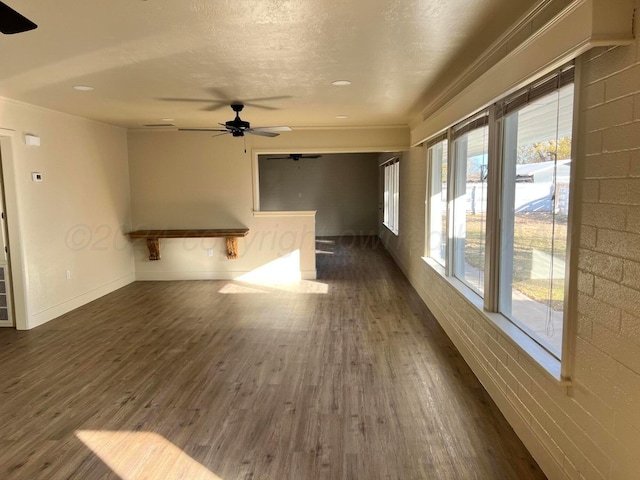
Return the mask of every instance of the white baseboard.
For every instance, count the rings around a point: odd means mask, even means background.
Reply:
[[[249,273],[249,271],[178,271],[156,272],[142,272],[138,271],[135,275],[136,281],[170,281],[193,280],[234,280],[244,275]],[[301,280],[312,280],[317,278],[317,271],[315,270],[304,270],[300,272]]]
[[[136,281],[160,281],[183,280],[233,280],[247,273],[246,271],[237,271],[217,272],[213,271],[201,272],[143,272],[131,273],[94,289],[30,316],[27,323],[27,330],[37,327],[86,304]],[[300,274],[302,280],[313,280],[317,278],[317,270],[302,270]]]
[[[147,271],[136,271],[136,281],[172,281],[195,280],[232,280],[246,273],[245,271],[153,271],[155,272]]]
[[[99,298],[123,287],[135,281],[135,274],[131,273],[68,300],[30,316],[27,323],[27,329],[32,329],[69,312]]]
[[[313,269],[315,270],[311,270],[301,271],[301,279],[306,280],[313,280],[317,279],[317,270]]]

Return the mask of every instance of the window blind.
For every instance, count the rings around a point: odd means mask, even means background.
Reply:
[[[448,137],[447,131],[445,131],[441,133],[430,139],[426,142],[426,145],[427,149],[428,149],[441,142],[447,139]]]
[[[487,109],[478,115],[464,121],[453,127],[453,141],[464,135],[476,129],[481,128],[489,124],[489,114]]]
[[[564,86],[574,82],[575,70],[573,63],[572,63],[557,70],[551,74],[518,91],[497,103],[496,114],[496,118],[500,118],[525,106],[544,96],[558,90]]]

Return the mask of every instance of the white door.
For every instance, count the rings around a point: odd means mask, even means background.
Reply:
[[[14,327],[14,322],[12,312],[10,281],[9,251],[8,246],[7,224],[5,207],[3,183],[2,184],[1,156],[0,158],[0,250],[0,327]]]

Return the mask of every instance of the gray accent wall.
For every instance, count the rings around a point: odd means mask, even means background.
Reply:
[[[364,235],[375,235],[378,231],[378,180],[379,170],[378,163],[379,153],[360,153],[358,154],[324,154],[318,159],[303,158],[297,161],[289,159],[273,159],[266,155],[259,156],[259,175],[260,209],[264,211],[284,211],[317,210],[316,221],[316,235],[321,236]],[[282,157],[287,155],[276,155]]]

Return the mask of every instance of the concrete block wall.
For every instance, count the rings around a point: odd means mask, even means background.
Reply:
[[[581,134],[585,147],[581,176],[583,181],[580,220],[582,232],[578,260],[577,321],[575,379],[592,399],[592,403],[599,403],[602,414],[592,419],[602,433],[601,447],[611,467],[605,478],[638,478],[640,470],[640,48],[637,41],[629,46],[594,49],[582,57],[582,76],[581,85],[583,96],[580,106]]]
[[[571,294],[577,313],[572,317],[574,349],[564,359],[572,364],[571,387],[562,386],[533,361],[495,322],[460,294],[455,287],[415,253],[424,249],[424,235],[416,234],[425,227],[426,149],[414,148],[401,158],[400,209],[400,234],[396,237],[383,228],[381,235],[388,249],[530,451],[550,479],[627,480],[640,478],[640,48],[637,41],[633,45],[592,50],[576,60],[582,68],[578,83],[579,148],[574,164],[578,194],[573,226],[578,239],[576,276]]]

